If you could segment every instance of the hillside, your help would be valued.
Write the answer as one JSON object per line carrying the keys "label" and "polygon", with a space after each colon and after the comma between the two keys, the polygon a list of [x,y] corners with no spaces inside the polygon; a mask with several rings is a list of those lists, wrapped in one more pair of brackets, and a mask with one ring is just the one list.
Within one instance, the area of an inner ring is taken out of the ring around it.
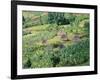
{"label": "hillside", "polygon": [[[52,16],[50,13],[44,12],[36,12],[24,11],[23,14],[24,19],[23,20],[23,56],[22,60],[23,64],[23,68],[36,68],[53,67],[71,66],[82,66],[89,65],[89,15],[87,14],[81,14],[63,13],[51,13],[53,14]],[[55,18],[54,18],[53,15],[55,15],[59,16]],[[65,20],[65,22],[64,22],[60,20]],[[49,16],[51,17],[48,17]]]}

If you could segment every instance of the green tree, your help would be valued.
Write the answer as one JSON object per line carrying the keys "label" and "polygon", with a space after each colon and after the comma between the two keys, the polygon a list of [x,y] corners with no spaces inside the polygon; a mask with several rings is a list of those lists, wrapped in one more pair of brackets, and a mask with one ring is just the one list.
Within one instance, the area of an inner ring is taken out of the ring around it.
{"label": "green tree", "polygon": [[53,12],[49,12],[48,15],[48,23],[50,24],[55,23],[55,15],[57,15]]}
{"label": "green tree", "polygon": [[42,18],[41,14],[40,17],[40,24],[43,25]]}
{"label": "green tree", "polygon": [[54,24],[54,23],[58,25],[62,25],[66,24],[66,19],[64,15],[64,13],[53,12],[49,12],[48,15],[48,23],[50,24]]}
{"label": "green tree", "polygon": [[26,68],[31,68],[31,64],[32,64],[30,59],[29,57],[25,65],[23,66]]}

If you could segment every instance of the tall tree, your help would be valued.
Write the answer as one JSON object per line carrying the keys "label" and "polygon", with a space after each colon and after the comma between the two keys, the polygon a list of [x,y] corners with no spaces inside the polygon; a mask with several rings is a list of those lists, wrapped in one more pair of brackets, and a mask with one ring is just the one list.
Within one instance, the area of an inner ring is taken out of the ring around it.
{"label": "tall tree", "polygon": [[48,23],[52,24],[53,23],[57,24],[58,25],[66,24],[66,19],[64,15],[64,13],[53,12],[49,12],[48,15]]}
{"label": "tall tree", "polygon": [[40,17],[40,24],[43,25],[42,18],[41,14]]}

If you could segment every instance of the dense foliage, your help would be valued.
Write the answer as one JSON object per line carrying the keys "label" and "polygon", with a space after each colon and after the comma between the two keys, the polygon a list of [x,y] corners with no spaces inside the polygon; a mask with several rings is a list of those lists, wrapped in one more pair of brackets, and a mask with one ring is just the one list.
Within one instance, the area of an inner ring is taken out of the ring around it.
{"label": "dense foliage", "polygon": [[37,12],[23,11],[23,31],[22,44],[23,42],[22,49],[22,60],[23,68],[36,68],[53,67],[71,66],[82,66],[89,65],[89,27],[89,14],[84,14],[80,13],[74,14],[76,13],[67,13],[49,12]]}
{"label": "dense foliage", "polygon": [[66,19],[64,13],[60,13],[59,11],[59,13],[55,12],[51,12],[49,13],[48,14],[48,23],[50,24],[54,24],[54,23],[58,25],[70,24],[68,23],[70,23],[68,19]]}

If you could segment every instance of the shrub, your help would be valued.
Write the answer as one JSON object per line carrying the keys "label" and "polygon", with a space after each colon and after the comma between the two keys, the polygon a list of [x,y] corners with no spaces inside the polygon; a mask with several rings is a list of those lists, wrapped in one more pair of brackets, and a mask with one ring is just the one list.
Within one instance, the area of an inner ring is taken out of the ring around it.
{"label": "shrub", "polygon": [[31,62],[30,58],[27,58],[29,59],[25,62],[27,63],[24,63],[24,68],[31,68],[32,63]]}
{"label": "shrub", "polygon": [[68,66],[77,65],[87,62],[89,62],[89,40],[85,40],[83,41],[82,41],[73,45],[74,46],[70,46],[61,50],[60,64],[59,62],[58,66],[64,65],[62,66]]}

